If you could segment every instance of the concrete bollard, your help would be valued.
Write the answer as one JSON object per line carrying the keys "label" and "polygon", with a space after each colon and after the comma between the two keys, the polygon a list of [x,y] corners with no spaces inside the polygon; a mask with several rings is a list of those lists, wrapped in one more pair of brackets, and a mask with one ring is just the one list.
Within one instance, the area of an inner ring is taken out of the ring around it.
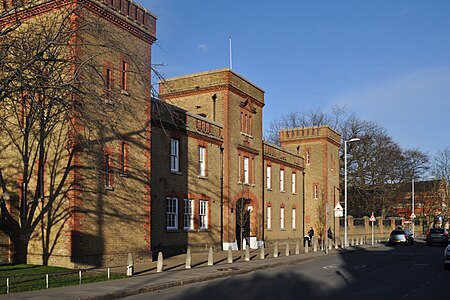
{"label": "concrete bollard", "polygon": [[335,248],[335,250],[338,250],[339,246],[338,248],[338,244],[337,239],[335,243],[334,242]]}
{"label": "concrete bollard", "polygon": [[261,244],[260,251],[260,259],[265,259],[265,249],[264,244]]}
{"label": "concrete bollard", "polygon": [[322,240],[320,244],[320,250],[323,251],[324,251],[324,240]]}
{"label": "concrete bollard", "polygon": [[313,252],[317,252],[318,248],[317,241],[317,239],[314,239],[313,244]]}
{"label": "concrete bollard", "polygon": [[344,244],[344,240],[341,236],[340,241],[341,248],[345,249],[344,248],[347,246],[345,245]]}
{"label": "concrete bollard", "polygon": [[233,263],[233,257],[232,250],[231,246],[229,246],[228,251],[228,263],[231,263],[229,264]]}
{"label": "concrete bollard", "polygon": [[158,253],[157,268],[157,272],[160,273],[158,272],[163,272],[163,256],[162,252],[160,252]]}
{"label": "concrete bollard", "polygon": [[278,242],[275,242],[274,245],[274,251],[273,255],[276,259],[278,256]]}
{"label": "concrete bollard", "polygon": [[307,243],[304,248],[305,253],[308,253],[309,252],[309,248]]}
{"label": "concrete bollard", "polygon": [[208,257],[208,261],[207,265],[209,266],[213,266],[214,264],[213,252],[213,248],[211,246],[209,249]]}
{"label": "concrete bollard", "polygon": [[127,266],[127,276],[133,276],[134,270],[134,259],[132,253],[128,253]]}
{"label": "concrete bollard", "polygon": [[299,249],[300,245],[300,242],[297,240],[296,244],[295,253],[297,256],[300,252],[300,247]]}
{"label": "concrete bollard", "polygon": [[355,240],[356,239],[352,238],[351,245],[354,246],[355,246]]}
{"label": "concrete bollard", "polygon": [[186,269],[190,269],[191,267],[192,260],[190,248],[188,248],[186,254],[186,260],[185,267]]}
{"label": "concrete bollard", "polygon": [[290,247],[289,242],[286,242],[285,255],[285,256],[289,256],[290,254]]}
{"label": "concrete bollard", "polygon": [[329,243],[328,247],[329,245],[328,249],[331,250],[332,250],[332,242],[333,244],[332,240],[329,240],[329,241],[328,245]]}
{"label": "concrete bollard", "polygon": [[359,245],[360,244],[359,241],[359,237],[356,237],[356,240],[355,245]]}
{"label": "concrete bollard", "polygon": [[245,250],[245,261],[250,261],[250,253],[248,245]]}

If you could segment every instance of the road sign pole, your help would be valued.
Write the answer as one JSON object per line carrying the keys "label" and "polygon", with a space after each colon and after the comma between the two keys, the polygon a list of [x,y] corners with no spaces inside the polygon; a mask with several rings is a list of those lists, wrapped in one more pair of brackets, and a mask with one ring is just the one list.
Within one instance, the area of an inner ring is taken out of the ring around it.
{"label": "road sign pole", "polygon": [[374,223],[372,220],[371,224],[372,222],[372,246],[374,246]]}

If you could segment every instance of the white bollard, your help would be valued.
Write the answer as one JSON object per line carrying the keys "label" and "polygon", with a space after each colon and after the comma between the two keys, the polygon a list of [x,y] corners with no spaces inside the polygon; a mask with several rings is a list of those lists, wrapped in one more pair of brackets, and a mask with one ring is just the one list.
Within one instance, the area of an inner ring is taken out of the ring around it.
{"label": "white bollard", "polygon": [[160,252],[158,253],[157,268],[157,272],[160,273],[158,272],[163,272],[163,256],[162,252]]}
{"label": "white bollard", "polygon": [[250,261],[250,256],[249,247],[247,246],[245,250],[245,261]]}
{"label": "white bollard", "polygon": [[82,272],[83,271],[79,270],[79,283],[81,286],[82,282]]}
{"label": "white bollard", "polygon": [[317,252],[318,248],[317,243],[317,239],[314,239],[313,244],[313,252]]}
{"label": "white bollard", "polygon": [[309,252],[309,247],[307,243],[306,244],[304,248],[306,254],[307,253]]}
{"label": "white bollard", "polygon": [[286,242],[285,256],[289,256],[290,254],[290,249],[289,242]]}
{"label": "white bollard", "polygon": [[134,259],[132,253],[128,253],[127,266],[127,276],[133,276],[134,270]]}
{"label": "white bollard", "polygon": [[185,270],[186,269],[190,269],[191,267],[192,261],[191,252],[190,248],[188,248],[186,254]]}
{"label": "white bollard", "polygon": [[265,253],[264,244],[261,244],[260,253],[260,259],[265,259]]}
{"label": "white bollard", "polygon": [[297,256],[300,252],[300,248],[299,250],[300,244],[300,242],[297,240],[296,244],[295,253]]}
{"label": "white bollard", "polygon": [[278,256],[278,242],[275,242],[274,247],[274,251],[273,255],[276,259]]}
{"label": "white bollard", "polygon": [[46,289],[50,288],[49,287],[49,276],[50,275],[46,274]]}
{"label": "white bollard", "polygon": [[208,266],[213,266],[214,264],[213,252],[213,248],[211,247],[209,248],[208,259]]}
{"label": "white bollard", "polygon": [[230,245],[228,248],[228,261],[226,261],[230,264],[233,263],[233,259],[232,248]]}

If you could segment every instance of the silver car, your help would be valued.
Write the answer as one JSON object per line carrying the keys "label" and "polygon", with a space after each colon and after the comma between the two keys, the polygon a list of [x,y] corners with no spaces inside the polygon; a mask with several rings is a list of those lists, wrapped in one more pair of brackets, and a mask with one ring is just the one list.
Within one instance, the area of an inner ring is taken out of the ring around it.
{"label": "silver car", "polygon": [[414,238],[412,233],[408,230],[393,230],[390,235],[389,240],[389,245],[400,244],[404,245],[413,244],[414,242]]}
{"label": "silver car", "polygon": [[445,269],[450,269],[450,244],[448,245],[447,246],[444,251],[444,265]]}

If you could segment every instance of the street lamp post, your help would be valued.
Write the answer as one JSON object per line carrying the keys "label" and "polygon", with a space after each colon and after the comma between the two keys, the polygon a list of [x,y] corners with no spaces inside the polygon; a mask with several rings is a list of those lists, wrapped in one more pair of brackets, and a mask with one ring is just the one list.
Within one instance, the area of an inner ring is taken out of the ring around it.
{"label": "street lamp post", "polygon": [[360,139],[358,138],[352,138],[352,139],[344,141],[344,222],[344,248],[348,248],[348,243],[347,224],[348,222],[347,217],[348,212],[347,207],[348,209],[347,200],[347,145],[348,143],[360,141]]}
{"label": "street lamp post", "polygon": [[412,228],[411,226],[412,231],[411,229],[413,236],[414,234],[414,222],[415,214],[414,193],[414,176],[412,179],[412,206],[411,223]]}

